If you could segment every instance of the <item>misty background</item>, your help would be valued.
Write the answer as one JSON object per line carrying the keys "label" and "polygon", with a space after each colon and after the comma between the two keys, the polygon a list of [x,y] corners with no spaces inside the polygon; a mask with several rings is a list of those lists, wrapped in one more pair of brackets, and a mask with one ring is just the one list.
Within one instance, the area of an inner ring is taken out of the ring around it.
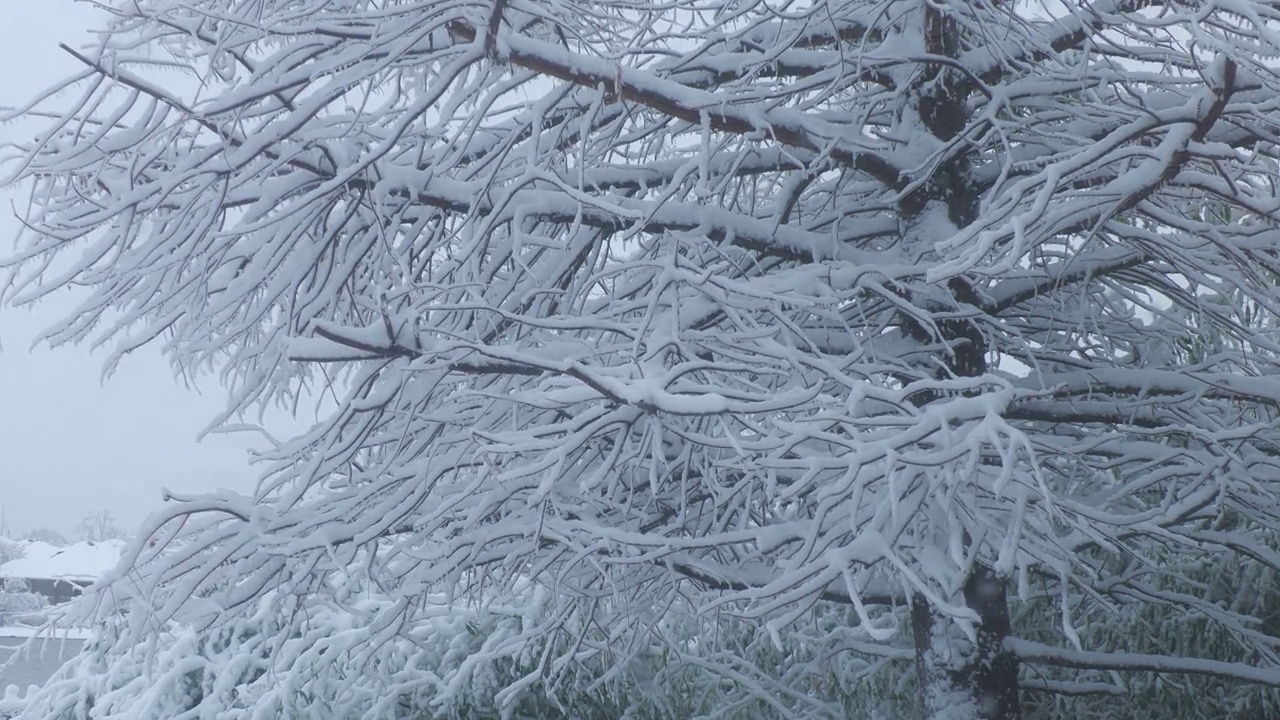
{"label": "misty background", "polygon": [[[196,437],[222,405],[224,391],[213,378],[199,379],[198,390],[184,387],[157,350],[147,347],[124,360],[115,374],[103,379],[104,352],[91,353],[88,347],[31,347],[41,331],[75,309],[75,297],[60,293],[29,311],[0,307],[0,504],[4,534],[15,537],[45,526],[74,538],[78,522],[87,514],[109,511],[123,531],[130,532],[151,512],[159,508],[161,487],[188,492],[228,488],[249,492],[256,473],[247,463],[246,450],[255,443],[247,436],[210,435],[197,443]],[[87,30],[102,25],[102,15],[87,4],[64,0],[40,0],[36,2],[6,2],[0,9],[0,68],[0,107],[18,106],[79,69],[76,60],[58,47],[59,41],[78,48],[93,41]],[[22,188],[0,187],[0,257],[10,254],[19,227],[14,210],[23,203]],[[23,121],[0,123],[0,145],[36,135],[38,124]]]}

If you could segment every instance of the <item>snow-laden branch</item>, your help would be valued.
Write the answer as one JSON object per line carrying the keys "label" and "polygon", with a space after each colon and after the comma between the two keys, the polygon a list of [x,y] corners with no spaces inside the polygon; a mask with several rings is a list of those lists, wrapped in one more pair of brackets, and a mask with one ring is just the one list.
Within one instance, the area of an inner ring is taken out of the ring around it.
{"label": "snow-laden branch", "polygon": [[[736,108],[751,98],[742,99],[705,92],[635,69],[572,53],[559,46],[514,35],[504,35],[497,40],[511,61],[542,74],[589,88],[605,87],[617,96],[694,125],[707,124],[716,131],[757,136],[807,151],[820,151],[837,163],[866,173],[894,191],[905,187],[901,172],[870,149],[860,147],[855,134],[824,119],[785,109]],[[476,37],[475,30],[462,24],[452,27],[453,31],[468,39]]]}
{"label": "snow-laden branch", "polygon": [[[133,622],[96,649],[96,658],[125,657],[162,621],[184,638],[150,686],[127,673],[42,694],[39,707],[130,718],[168,692],[198,686],[211,709],[242,701],[271,716],[313,694],[323,705],[290,710],[375,720],[466,706],[478,677],[495,714],[546,711],[562,687],[634,701],[627,688],[693,681],[705,706],[656,705],[655,716],[840,718],[891,701],[891,667],[912,656],[932,697],[984,695],[1012,708],[1019,681],[1073,707],[1098,709],[1117,688],[1147,693],[1153,672],[1275,684],[1242,666],[1280,654],[1268,611],[1279,559],[1280,237],[1280,75],[1264,58],[1280,56],[1266,3],[1157,8],[1142,0],[1109,0],[1029,11],[1017,3],[818,1],[786,10],[759,2],[348,3],[220,0],[137,0],[119,8],[101,51],[73,51],[85,69],[26,109],[48,127],[14,148],[13,177],[32,191],[16,253],[3,259],[6,299],[32,301],[68,285],[85,289],[77,313],[49,331],[50,342],[114,342],[116,357],[156,341],[184,373],[218,369],[230,392],[224,420],[324,392],[328,415],[262,454],[264,477],[252,497],[171,495],[125,560],[76,612],[105,622],[117,609]],[[236,646],[280,681],[227,672],[244,694],[192,673]],[[459,639],[422,672],[413,629],[428,624]],[[1211,716],[1246,693],[1232,685],[1221,702],[1204,691],[1183,700]],[[200,80],[197,92],[146,64],[156,57]],[[1217,643],[1194,650],[1165,630],[1186,625]],[[1134,655],[1059,652],[1055,637],[1074,647],[1135,650]],[[373,681],[343,657],[397,669]]]}
{"label": "snow-laden branch", "polygon": [[1085,651],[1055,647],[1018,638],[1008,638],[1005,644],[1022,659],[1039,664],[1080,669],[1130,671],[1201,675],[1280,687],[1280,668],[1257,667],[1243,663],[1231,663],[1202,658],[1188,658],[1118,652],[1113,653]]}

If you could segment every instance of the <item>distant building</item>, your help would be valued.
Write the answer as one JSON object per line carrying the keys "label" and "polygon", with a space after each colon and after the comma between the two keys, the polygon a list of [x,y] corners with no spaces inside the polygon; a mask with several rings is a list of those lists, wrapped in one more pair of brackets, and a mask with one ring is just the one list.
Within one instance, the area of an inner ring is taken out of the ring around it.
{"label": "distant building", "polygon": [[42,595],[52,604],[60,604],[71,600],[96,581],[101,575],[115,566],[126,543],[122,540],[110,540],[101,542],[80,542],[62,549],[40,541],[24,541],[22,545],[25,555],[0,566],[0,588],[8,578],[25,581],[28,591]]}
{"label": "distant building", "polygon": [[51,605],[55,605],[67,602],[81,594],[84,589],[93,583],[92,579],[21,577],[14,575],[0,576],[0,584],[9,579],[18,579],[24,581],[29,592],[35,593],[45,597]]}

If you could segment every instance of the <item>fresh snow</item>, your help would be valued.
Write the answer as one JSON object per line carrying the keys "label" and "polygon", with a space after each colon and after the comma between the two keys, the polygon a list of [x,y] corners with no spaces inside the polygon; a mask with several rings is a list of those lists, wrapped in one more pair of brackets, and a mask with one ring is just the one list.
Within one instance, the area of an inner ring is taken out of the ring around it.
{"label": "fresh snow", "polygon": [[[81,542],[65,547],[58,547],[45,542],[28,540],[21,543],[26,555],[0,566],[0,580],[7,578],[75,580],[81,582],[93,582],[116,565],[126,544],[125,540],[110,540],[99,542]],[[88,629],[63,627],[52,629],[0,625],[0,639],[41,637],[87,640],[91,633]]]}
{"label": "fresh snow", "polygon": [[92,630],[84,628],[71,628],[63,627],[51,629],[46,629],[38,627],[14,626],[0,626],[0,647],[13,647],[20,644],[10,641],[36,637],[51,639],[56,641],[61,639],[82,641],[87,640],[92,636]]}
{"label": "fresh snow", "polygon": [[25,551],[25,556],[0,565],[0,578],[11,577],[93,581],[115,566],[126,544],[124,540],[112,540],[97,542],[79,542],[63,549],[41,541],[26,541],[20,544]]}
{"label": "fresh snow", "polygon": [[[1280,525],[1275,449],[1280,446],[1280,291],[1277,286],[1280,80],[1273,2],[1239,0],[1181,14],[1120,13],[1130,0],[1083,3],[885,3],[875,0],[798,3],[783,15],[763,0],[712,0],[702,21],[688,4],[605,2],[587,18],[566,3],[496,3],[488,27],[461,5],[317,3],[313,13],[279,2],[138,0],[86,66],[103,88],[66,112],[56,88],[34,104],[47,127],[12,171],[34,196],[12,265],[16,302],[75,286],[89,296],[47,339],[116,344],[115,358],[155,340],[181,372],[219,368],[230,392],[221,423],[340,384],[311,429],[258,453],[264,478],[254,497],[168,495],[113,571],[76,552],[34,553],[13,574],[99,579],[71,623],[105,628],[66,683],[33,700],[33,717],[90,707],[96,720],[181,716],[197,683],[201,715],[391,717],[421,714],[526,715],[525,700],[571,705],[574,691],[658,701],[672,687],[704,706],[626,710],[637,717],[755,717],[752,701],[801,720],[868,715],[897,701],[846,683],[864,677],[884,689],[919,651],[921,698],[931,720],[980,716],[995,693],[975,670],[993,659],[1054,690],[1066,717],[1109,717],[1112,687],[1161,698],[1183,717],[1239,716],[1253,684],[1280,687],[1270,613],[1280,555],[1260,529]],[[174,46],[210,85],[190,93],[139,55]],[[987,570],[1019,583],[1017,632],[1001,650],[1004,593],[979,599]]]}

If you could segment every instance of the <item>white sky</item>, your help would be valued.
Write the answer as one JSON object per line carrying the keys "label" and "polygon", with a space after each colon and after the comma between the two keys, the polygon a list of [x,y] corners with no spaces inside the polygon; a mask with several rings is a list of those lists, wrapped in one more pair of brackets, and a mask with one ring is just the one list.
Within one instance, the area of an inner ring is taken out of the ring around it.
{"label": "white sky", "polygon": [[[128,531],[158,507],[161,486],[190,492],[228,487],[243,491],[250,489],[254,475],[243,454],[250,440],[215,435],[197,443],[195,437],[221,405],[223,391],[212,379],[202,382],[203,396],[177,384],[166,362],[152,349],[125,360],[116,375],[101,382],[101,355],[91,355],[86,348],[29,349],[37,332],[72,308],[69,298],[54,299],[29,312],[0,310],[0,499],[10,535],[46,526],[71,535],[81,516],[108,508]],[[75,61],[56,47],[60,41],[75,47],[87,43],[86,29],[94,25],[94,11],[71,0],[6,0],[0,6],[0,106],[15,106],[76,69]],[[16,227],[11,205],[16,193],[0,191],[0,255],[11,250]],[[16,139],[20,125],[0,125],[0,144]]]}

